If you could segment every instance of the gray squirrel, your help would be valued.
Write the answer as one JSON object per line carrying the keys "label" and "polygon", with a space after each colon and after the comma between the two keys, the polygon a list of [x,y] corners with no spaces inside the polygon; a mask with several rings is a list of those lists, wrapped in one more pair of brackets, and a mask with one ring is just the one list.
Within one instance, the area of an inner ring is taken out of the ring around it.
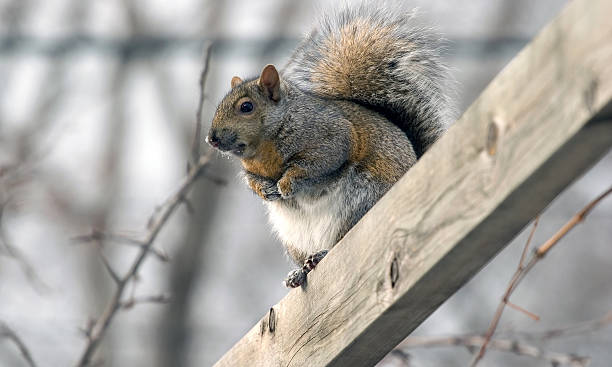
{"label": "gray squirrel", "polygon": [[341,10],[323,18],[319,26],[297,47],[285,68],[280,72],[272,65],[265,66],[259,76],[244,80],[235,76],[231,81],[231,90],[219,104],[206,140],[213,147],[236,156],[241,160],[246,180],[251,189],[265,201],[271,223],[292,259],[301,267],[289,273],[285,283],[289,288],[303,285],[307,275],[327,253],[364,215],[443,133],[452,115],[452,110],[448,90],[448,71],[441,60],[442,41],[435,31],[417,24],[414,14],[377,6],[371,2]]}

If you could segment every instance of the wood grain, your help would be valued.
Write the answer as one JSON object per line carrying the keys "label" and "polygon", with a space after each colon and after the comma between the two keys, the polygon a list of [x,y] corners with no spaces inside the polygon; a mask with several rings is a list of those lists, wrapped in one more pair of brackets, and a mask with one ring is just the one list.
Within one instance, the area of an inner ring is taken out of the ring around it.
{"label": "wood grain", "polygon": [[292,290],[218,362],[216,366],[358,366],[375,364],[481,268],[563,189],[592,165],[612,147],[612,41],[612,2],[605,0],[575,0],[524,49],[496,78],[450,130],[345,237],[309,275],[308,283],[304,288]]}

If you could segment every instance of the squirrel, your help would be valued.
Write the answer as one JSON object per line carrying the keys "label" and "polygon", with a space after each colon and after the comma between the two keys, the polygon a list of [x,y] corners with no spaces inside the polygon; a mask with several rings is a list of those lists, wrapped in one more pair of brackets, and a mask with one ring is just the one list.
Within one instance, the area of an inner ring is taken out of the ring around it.
{"label": "squirrel", "polygon": [[265,201],[271,223],[291,258],[301,267],[289,273],[284,285],[296,288],[305,283],[307,274],[444,132],[453,112],[448,92],[448,69],[441,60],[442,38],[433,30],[416,24],[415,14],[378,7],[372,3],[365,3],[323,17],[320,24],[301,42],[280,73],[274,65],[266,65],[259,76],[244,80],[236,76],[231,79],[231,90],[218,105],[206,141],[215,148],[238,157],[241,161],[245,179],[252,190]]}

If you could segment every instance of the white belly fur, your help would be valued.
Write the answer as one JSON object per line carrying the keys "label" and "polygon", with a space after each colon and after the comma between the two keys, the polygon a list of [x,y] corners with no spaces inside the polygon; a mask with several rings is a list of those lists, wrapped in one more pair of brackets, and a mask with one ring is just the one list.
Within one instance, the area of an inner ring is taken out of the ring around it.
{"label": "white belly fur", "polygon": [[345,199],[341,196],[346,195],[346,190],[342,190],[342,184],[336,186],[326,195],[316,199],[301,197],[296,198],[300,208],[294,208],[278,202],[268,202],[269,219],[275,231],[285,246],[291,246],[308,255],[312,254],[325,249],[330,249],[334,246],[344,218],[343,210],[346,210]]}

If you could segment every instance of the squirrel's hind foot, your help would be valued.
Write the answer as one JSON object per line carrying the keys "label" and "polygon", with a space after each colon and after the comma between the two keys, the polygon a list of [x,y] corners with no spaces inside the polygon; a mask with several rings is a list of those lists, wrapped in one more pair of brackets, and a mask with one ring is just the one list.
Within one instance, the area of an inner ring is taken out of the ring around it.
{"label": "squirrel's hind foot", "polygon": [[323,250],[307,257],[302,268],[296,269],[290,272],[284,282],[285,286],[289,288],[295,288],[303,285],[306,281],[307,274],[316,267],[319,262],[328,254],[328,250]]}
{"label": "squirrel's hind foot", "polygon": [[284,281],[284,285],[289,288],[296,288],[300,286],[305,283],[306,279],[306,275],[307,273],[301,268],[292,271],[288,274],[286,279]]}

